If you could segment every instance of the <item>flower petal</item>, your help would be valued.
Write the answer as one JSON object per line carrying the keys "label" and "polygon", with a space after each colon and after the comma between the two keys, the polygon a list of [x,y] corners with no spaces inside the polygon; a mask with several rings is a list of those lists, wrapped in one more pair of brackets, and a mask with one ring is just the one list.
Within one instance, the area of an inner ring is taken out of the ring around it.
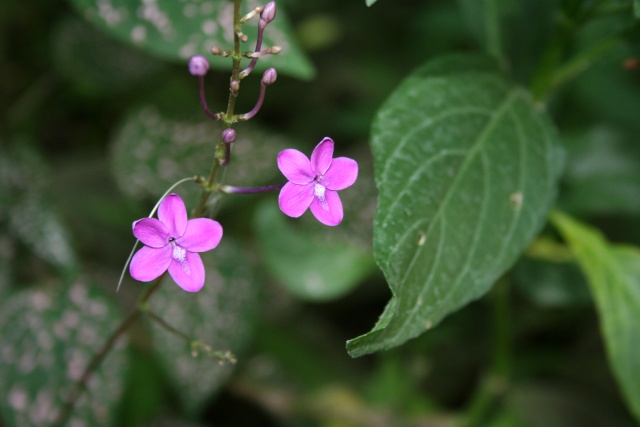
{"label": "flower petal", "polygon": [[167,270],[171,262],[171,245],[160,248],[153,248],[146,246],[141,248],[132,258],[129,269],[132,277],[137,280],[145,282],[151,281],[157,278]]}
{"label": "flower petal", "polygon": [[172,258],[168,269],[171,276],[178,286],[179,286],[184,290],[190,292],[197,292],[203,288],[205,280],[205,271],[203,263],[199,254],[191,252],[186,252],[186,256],[185,260],[181,262]]}
{"label": "flower petal", "polygon": [[299,217],[308,209],[314,198],[314,184],[310,183],[305,185],[300,185],[290,182],[288,182],[281,190],[278,198],[279,206],[283,213],[291,217]]}
{"label": "flower petal", "polygon": [[311,158],[311,168],[315,175],[324,175],[331,165],[333,156],[334,148],[334,143],[332,139],[326,136],[315,148],[312,153]]}
{"label": "flower petal", "polygon": [[133,235],[145,245],[154,248],[160,248],[166,245],[170,236],[166,226],[160,221],[154,218],[144,218],[133,222]]}
{"label": "flower petal", "polygon": [[344,157],[334,158],[330,167],[325,174],[322,182],[329,190],[342,190],[352,185],[356,181],[358,174],[358,165],[356,161],[352,159]]}
{"label": "flower petal", "polygon": [[308,184],[316,177],[311,168],[311,164],[306,155],[299,151],[294,149],[285,149],[278,154],[277,161],[279,169],[288,180],[296,184]]}
{"label": "flower petal", "polygon": [[158,219],[165,224],[170,235],[171,236],[176,238],[183,235],[187,225],[188,218],[185,205],[179,195],[172,193],[165,197],[160,204],[158,211]]}
{"label": "flower petal", "polygon": [[310,206],[311,211],[316,218],[323,224],[330,226],[336,226],[343,220],[343,209],[341,201],[337,192],[332,190],[326,189],[324,195],[324,202],[315,196]]}
{"label": "flower petal", "polygon": [[197,218],[188,221],[185,232],[182,237],[175,241],[181,247],[191,252],[202,252],[214,249],[219,243],[223,234],[222,226],[218,222],[208,218]]}

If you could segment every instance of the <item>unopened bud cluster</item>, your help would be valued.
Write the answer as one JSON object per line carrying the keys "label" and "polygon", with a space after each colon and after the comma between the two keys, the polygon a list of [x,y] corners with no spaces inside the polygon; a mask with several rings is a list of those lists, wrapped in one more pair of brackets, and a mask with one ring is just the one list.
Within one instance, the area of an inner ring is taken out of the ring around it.
{"label": "unopened bud cluster", "polygon": [[[202,108],[207,116],[214,120],[223,120],[226,126],[221,135],[221,141],[225,143],[227,153],[220,160],[221,165],[228,164],[230,157],[229,145],[236,140],[236,132],[231,126],[235,122],[248,120],[257,114],[263,103],[267,87],[276,81],[277,75],[275,68],[268,68],[263,74],[258,99],[253,109],[244,114],[214,113],[209,109],[206,101],[204,89],[204,78],[210,67],[208,60],[204,56],[198,55],[190,58],[188,66],[190,74],[199,79],[199,95]],[[266,5],[257,7],[239,20],[240,25],[259,15],[258,32],[256,39],[254,50],[247,52],[236,52],[229,50],[223,50],[216,46],[211,49],[211,53],[216,56],[225,57],[233,56],[234,61],[239,61],[238,57],[251,59],[249,65],[243,70],[232,76],[229,88],[230,96],[234,98],[238,96],[241,80],[251,74],[260,58],[266,55],[272,55],[280,53],[282,49],[277,45],[261,51],[264,30],[276,17],[276,1],[270,1]],[[249,38],[238,29],[235,35],[241,42],[246,42]]]}

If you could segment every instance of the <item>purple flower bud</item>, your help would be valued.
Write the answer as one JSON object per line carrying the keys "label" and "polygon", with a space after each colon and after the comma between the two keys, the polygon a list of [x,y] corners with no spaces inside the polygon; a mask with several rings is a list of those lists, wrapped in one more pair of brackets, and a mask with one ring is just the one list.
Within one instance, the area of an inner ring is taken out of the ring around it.
{"label": "purple flower bud", "polygon": [[226,143],[228,144],[236,141],[236,132],[235,130],[231,128],[227,128],[222,131],[222,140]]}
{"label": "purple flower bud", "polygon": [[277,73],[275,69],[276,68],[271,67],[266,70],[263,74],[262,79],[262,84],[266,85],[267,86],[272,84],[276,81],[277,77]]}
{"label": "purple flower bud", "polygon": [[199,55],[198,56],[194,56],[190,58],[188,66],[190,74],[194,76],[204,76],[208,71],[209,67],[209,63],[205,57]]}
{"label": "purple flower bud", "polygon": [[262,21],[263,19],[267,25],[269,23],[275,18],[276,14],[276,2],[274,1],[270,1],[270,2],[266,4],[262,11],[260,16]]}

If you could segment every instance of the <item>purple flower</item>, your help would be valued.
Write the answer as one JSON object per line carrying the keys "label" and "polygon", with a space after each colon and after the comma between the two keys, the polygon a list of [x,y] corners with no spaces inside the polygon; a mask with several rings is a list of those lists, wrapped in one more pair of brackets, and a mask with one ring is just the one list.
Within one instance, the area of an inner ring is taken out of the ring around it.
{"label": "purple flower", "polygon": [[158,219],[152,218],[143,218],[133,223],[133,235],[145,245],[134,256],[130,265],[130,274],[134,279],[146,282],[154,280],[167,270],[175,282],[183,289],[189,292],[197,292],[203,287],[205,279],[205,272],[203,263],[198,253],[214,249],[220,242],[223,232],[221,225],[216,221],[206,218],[199,218],[188,220],[186,208],[181,198],[176,194],[170,194],[161,201],[158,210]]}
{"label": "purple flower", "polygon": [[280,152],[277,159],[279,169],[289,181],[284,186],[279,195],[279,207],[287,215],[293,217],[300,217],[309,207],[313,214],[321,223],[331,226],[339,225],[343,218],[343,207],[337,192],[350,186],[356,181],[358,172],[358,165],[355,160],[343,157],[333,158],[334,143],[331,138],[325,137],[312,152],[311,160],[298,150],[292,149],[286,149]]}

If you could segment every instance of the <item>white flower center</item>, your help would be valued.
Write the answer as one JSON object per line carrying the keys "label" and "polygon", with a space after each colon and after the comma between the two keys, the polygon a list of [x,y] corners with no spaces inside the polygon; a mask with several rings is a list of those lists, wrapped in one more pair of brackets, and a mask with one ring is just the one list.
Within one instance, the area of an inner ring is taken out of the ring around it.
{"label": "white flower center", "polygon": [[314,193],[316,198],[317,198],[321,205],[324,209],[328,209],[328,206],[326,202],[325,195],[326,187],[319,183],[318,178],[314,184]]}
{"label": "white flower center", "polygon": [[177,245],[173,239],[169,239],[172,246],[172,258],[177,261],[180,265],[185,274],[190,275],[190,268],[188,262],[186,258],[186,250]]}

